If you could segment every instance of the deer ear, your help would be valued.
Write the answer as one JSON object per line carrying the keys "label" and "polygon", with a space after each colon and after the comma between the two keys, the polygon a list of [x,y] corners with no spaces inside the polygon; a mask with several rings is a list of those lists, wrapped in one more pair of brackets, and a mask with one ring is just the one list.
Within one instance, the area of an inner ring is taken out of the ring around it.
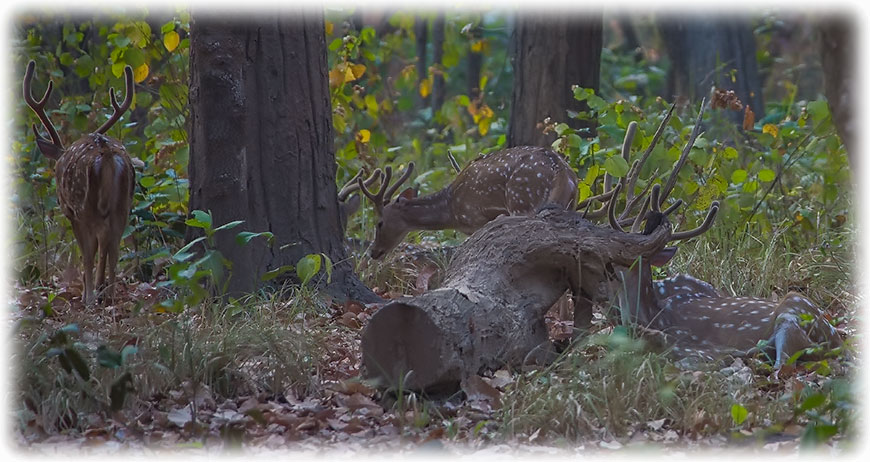
{"label": "deer ear", "polygon": [[418,193],[415,189],[411,188],[406,188],[406,189],[402,191],[399,195],[397,199],[400,198],[407,200],[411,199],[416,198]]}
{"label": "deer ear", "polygon": [[673,258],[677,251],[677,247],[667,247],[662,250],[656,254],[650,257],[650,265],[660,267],[666,264]]}
{"label": "deer ear", "polygon": [[37,144],[39,149],[43,155],[49,158],[56,160],[58,159],[61,153],[59,148],[51,142],[42,140],[43,139],[37,139]]}

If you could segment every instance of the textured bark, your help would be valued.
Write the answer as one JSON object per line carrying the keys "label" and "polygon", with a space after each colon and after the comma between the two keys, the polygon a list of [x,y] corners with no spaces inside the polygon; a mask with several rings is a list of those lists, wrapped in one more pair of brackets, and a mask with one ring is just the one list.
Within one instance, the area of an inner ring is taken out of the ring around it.
{"label": "textured bark", "polygon": [[543,134],[542,122],[549,117],[553,123],[564,122],[576,129],[587,128],[593,135],[595,123],[569,118],[568,111],[578,112],[588,110],[585,103],[578,102],[573,95],[572,86],[576,85],[598,91],[600,78],[600,59],[602,44],[602,17],[600,13],[584,17],[546,16],[539,14],[524,13],[517,20],[513,38],[513,53],[514,86],[507,146],[532,145],[549,147],[556,138],[555,133]]}
{"label": "textured bark", "polygon": [[[671,61],[665,98],[670,99],[685,97],[693,102],[709,96],[712,85],[725,90],[733,90],[744,104],[749,104],[756,115],[756,120],[760,120],[764,115],[763,92],[763,83],[760,78],[756,57],[756,47],[751,25],[748,20],[717,17],[694,17],[664,18],[659,21],[659,26],[666,50]],[[743,113],[729,112],[729,116],[737,123],[742,123]]]}
{"label": "textured bark", "polygon": [[589,327],[591,320],[591,300],[603,299],[602,284],[611,275],[613,265],[629,266],[638,256],[648,257],[662,248],[670,236],[670,226],[661,226],[649,235],[621,233],[590,223],[575,212],[554,207],[542,210],[537,216],[503,216],[491,222],[476,232],[458,249],[446,272],[442,288],[416,297],[396,300],[386,305],[373,316],[362,335],[362,356],[366,374],[383,380],[386,385],[397,385],[401,379],[405,388],[420,390],[454,390],[462,379],[485,370],[531,362],[544,363],[553,357],[543,316],[567,289],[575,295],[575,327]]}
{"label": "textured bark", "polygon": [[272,231],[276,241],[270,248],[257,240],[242,248],[235,241],[236,230],[216,234],[216,247],[233,263],[229,291],[235,294],[256,290],[262,273],[286,265],[295,265],[303,255],[323,252],[336,262],[330,292],[370,301],[375,296],[357,280],[346,257],[336,196],[335,170],[323,19],[320,13],[308,10],[291,15],[285,12],[241,18],[227,15],[209,16],[194,11],[191,27],[191,71],[190,94],[191,116],[190,209],[212,210],[215,225],[244,219],[243,228],[252,231]]}
{"label": "textured bark", "polygon": [[855,125],[852,101],[855,97],[854,88],[855,77],[854,68],[855,56],[854,39],[855,29],[851,21],[843,17],[825,19],[820,25],[822,66],[824,74],[824,90],[838,132],[847,150],[852,167],[857,167],[856,160],[856,144]]}

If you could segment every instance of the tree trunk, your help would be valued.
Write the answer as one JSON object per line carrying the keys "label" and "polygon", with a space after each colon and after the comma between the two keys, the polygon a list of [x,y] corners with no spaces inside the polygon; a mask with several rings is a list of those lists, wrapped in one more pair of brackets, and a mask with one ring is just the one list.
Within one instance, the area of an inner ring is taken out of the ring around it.
{"label": "tree trunk", "polygon": [[[294,265],[306,254],[323,253],[336,263],[328,290],[335,295],[370,301],[376,297],[358,281],[346,256],[336,195],[334,155],[323,18],[320,12],[306,10],[292,15],[281,13],[241,19],[226,15],[194,14],[191,26],[191,66],[190,100],[191,110],[190,209],[211,210],[215,226],[235,220],[245,220],[242,227],[216,234],[216,247],[233,263],[227,289],[234,295],[256,290],[264,272],[286,265]],[[276,237],[271,247],[255,240],[243,248],[235,242],[236,230],[243,229],[253,231],[271,231]]]}
{"label": "tree trunk", "polygon": [[[416,67],[418,78],[417,84],[418,94],[422,83],[428,76],[427,55],[428,33],[428,18],[419,15],[415,17],[414,31],[415,33],[416,54],[417,58]],[[428,98],[420,95],[420,108],[425,108],[428,104]]]}
{"label": "tree trunk", "polygon": [[[743,103],[749,105],[759,121],[764,115],[763,86],[757,66],[755,40],[750,22],[742,19],[694,17],[676,19],[666,18],[658,22],[667,53],[671,61],[665,98],[670,99],[685,97],[692,101],[698,101],[704,97],[708,97],[712,86],[726,90],[733,90]],[[730,112],[729,117],[737,123],[742,123],[744,113]]]}
{"label": "tree trunk", "polygon": [[661,226],[649,235],[616,232],[583,219],[579,213],[554,207],[542,210],[537,216],[501,216],[477,231],[458,249],[448,268],[441,288],[419,296],[392,301],[374,314],[362,334],[362,358],[367,376],[379,378],[386,386],[401,384],[407,389],[434,391],[452,391],[463,379],[487,369],[521,365],[528,362],[545,363],[554,357],[549,341],[543,316],[567,289],[575,296],[575,327],[583,328],[591,326],[591,300],[602,300],[607,294],[601,287],[616,264],[627,267],[639,256],[648,257],[661,249],[670,237],[670,226]]}
{"label": "tree trunk", "polygon": [[517,20],[513,36],[513,51],[514,86],[507,142],[508,147],[523,145],[550,146],[557,136],[553,133],[543,134],[543,121],[549,117],[553,123],[564,122],[576,129],[588,129],[590,136],[594,135],[595,123],[568,117],[568,111],[578,112],[588,110],[586,104],[575,100],[571,86],[576,85],[598,91],[600,78],[600,59],[602,44],[602,15],[598,13],[587,17],[554,17],[524,13]]}
{"label": "tree trunk", "polygon": [[853,39],[855,31],[851,22],[847,18],[838,17],[825,19],[819,26],[821,39],[821,57],[824,76],[824,91],[830,107],[834,123],[848,153],[851,166],[856,169],[855,122],[853,118],[852,101],[855,97],[854,86],[854,63],[856,50]]}
{"label": "tree trunk", "polygon": [[432,106],[433,112],[439,111],[445,100],[446,94],[445,80],[443,73],[443,65],[442,63],[444,50],[443,49],[445,38],[445,14],[442,12],[436,15],[432,23],[433,61],[433,65],[436,70],[433,77],[432,96]]}

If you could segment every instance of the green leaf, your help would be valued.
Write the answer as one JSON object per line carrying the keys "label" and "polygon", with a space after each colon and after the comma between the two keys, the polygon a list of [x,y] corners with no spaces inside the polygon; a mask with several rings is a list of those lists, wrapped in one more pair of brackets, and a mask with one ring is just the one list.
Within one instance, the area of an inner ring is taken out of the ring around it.
{"label": "green leaf", "polygon": [[815,123],[817,124],[821,122],[828,117],[829,117],[830,113],[828,104],[826,100],[823,99],[810,102],[807,105],[807,111],[810,115]]}
{"label": "green leaf", "polygon": [[629,169],[629,165],[621,155],[613,155],[605,160],[604,165],[605,170],[612,176],[618,178],[625,176]]}
{"label": "green leaf", "polygon": [[238,244],[243,246],[248,244],[253,238],[258,237],[265,237],[270,246],[274,241],[274,234],[270,232],[263,232],[257,233],[244,231],[237,234],[236,237],[236,241]]}
{"label": "green leaf", "polygon": [[746,408],[740,404],[736,403],[731,406],[731,415],[733,422],[737,425],[741,425],[745,420],[748,416],[748,412]]}
{"label": "green leaf", "polygon": [[333,269],[333,264],[330,258],[325,254],[321,253],[323,257],[325,264],[325,271],[327,275],[327,283],[331,283],[331,277]]}
{"label": "green leaf", "polygon": [[734,159],[738,157],[738,153],[736,149],[732,147],[726,147],[723,155],[725,159]]}
{"label": "green leaf", "polygon": [[206,239],[204,235],[193,240],[189,243],[177,251],[172,257],[172,259],[178,262],[182,262],[187,260],[196,253],[190,252],[189,251],[195,244]]}
{"label": "green leaf", "polygon": [[807,411],[818,407],[824,404],[826,399],[825,395],[819,393],[815,393],[810,395],[803,399],[799,407],[800,411]]}
{"label": "green leaf", "polygon": [[185,222],[188,226],[205,229],[211,229],[212,225],[212,219],[211,214],[200,210],[195,210],[191,212],[193,217],[186,220]]}
{"label": "green leaf", "polygon": [[335,39],[331,42],[330,43],[328,47],[330,51],[335,51],[339,49],[342,46],[343,40],[341,37]]}
{"label": "green leaf", "polygon": [[90,377],[90,372],[86,362],[79,352],[75,349],[71,347],[66,347],[63,356],[67,359],[69,363],[76,372],[83,380],[88,381]]}
{"label": "green leaf", "polygon": [[762,169],[758,174],[758,179],[763,182],[769,182],[774,180],[776,175],[774,171],[769,169]]}
{"label": "green leaf", "polygon": [[122,409],[126,396],[129,391],[134,391],[132,384],[133,382],[131,372],[127,372],[118,379],[112,383],[110,390],[110,403],[112,411],[119,411]]}
{"label": "green leaf", "polygon": [[320,270],[321,264],[321,256],[318,254],[309,254],[299,260],[296,266],[296,270],[297,274],[301,280],[303,285],[307,284]]}
{"label": "green leaf", "polygon": [[233,221],[220,226],[219,227],[214,229],[215,233],[217,231],[234,228],[244,223],[244,220],[236,220],[238,221]]}
{"label": "green leaf", "polygon": [[746,170],[738,169],[732,172],[731,179],[731,183],[736,184],[741,183],[747,179],[748,175]]}
{"label": "green leaf", "polygon": [[268,271],[261,276],[261,280],[265,282],[272,280],[281,275],[290,271],[292,271],[296,268],[292,265],[285,265],[280,267],[273,270]]}

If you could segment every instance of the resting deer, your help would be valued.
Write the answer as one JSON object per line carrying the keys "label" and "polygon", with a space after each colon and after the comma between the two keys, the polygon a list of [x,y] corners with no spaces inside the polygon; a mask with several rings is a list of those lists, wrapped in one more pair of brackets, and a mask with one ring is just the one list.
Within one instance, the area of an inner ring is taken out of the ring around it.
{"label": "resting deer", "polygon": [[[616,284],[620,306],[637,324],[662,331],[676,357],[698,357],[711,360],[728,355],[743,356],[755,353],[764,343],[772,350],[775,360],[774,367],[777,372],[791,355],[816,343],[834,347],[842,346],[842,340],[836,331],[826,320],[821,310],[799,293],[790,292],[778,302],[750,297],[730,297],[719,294],[710,284],[687,275],[679,275],[660,281],[652,281],[651,265],[661,265],[669,261],[677,250],[663,245],[651,259],[639,259],[630,268],[618,268],[620,281]],[[630,232],[638,233],[641,223],[646,220],[645,234],[651,234],[658,226],[669,226],[666,217],[681,205],[680,199],[665,211],[660,210],[672,188],[672,184],[669,180],[663,191],[657,183],[648,194],[643,193],[639,196],[626,195],[626,203],[630,205],[636,199],[644,199],[638,216],[629,219],[623,211],[622,220],[616,216],[615,209],[620,191],[637,180],[636,176],[642,165],[636,165],[631,174],[612,189],[605,205],[609,223],[615,231],[624,232],[622,225],[633,223]],[[718,201],[713,203],[702,225],[691,231],[672,233],[670,241],[684,240],[703,234],[711,227],[719,207]],[[688,153],[699,129],[703,106],[701,113],[684,155]],[[684,161],[681,157],[671,175],[671,179],[675,178]],[[626,135],[626,144],[630,145],[634,130],[629,130]]]}
{"label": "resting deer", "polygon": [[30,61],[27,66],[23,83],[24,99],[40,120],[50,136],[50,140],[40,136],[36,124],[32,126],[39,149],[47,157],[56,160],[56,186],[59,204],[64,215],[70,220],[76,240],[82,252],[84,271],[83,302],[89,306],[94,300],[94,255],[99,249],[99,262],[96,278],[96,286],[103,287],[105,272],[108,271],[108,283],[105,289],[106,298],[111,299],[113,294],[120,241],[130,212],[134,188],[134,169],[129,155],[121,142],[104,134],[121,118],[132,103],[134,90],[132,69],[128,65],[125,69],[125,97],[122,104],[118,104],[113,87],[110,91],[110,100],[114,111],[111,117],[94,132],[84,136],[66,149],[44,109],[54,86],[50,80],[44,95],[38,102],[32,97],[31,86],[35,65],[35,61]]}
{"label": "resting deer", "polygon": [[393,195],[413,172],[414,164],[410,163],[397,182],[391,185],[392,169],[386,166],[381,188],[374,194],[363,183],[362,178],[357,178],[359,188],[372,202],[379,217],[374,242],[370,252],[371,258],[378,259],[397,246],[411,230],[456,229],[468,235],[500,215],[533,215],[542,205],[550,203],[573,209],[576,200],[577,176],[561,155],[547,148],[522,146],[509,148],[480,157],[468,165],[449,186],[428,196],[418,197],[413,189],[407,188],[391,203]]}

